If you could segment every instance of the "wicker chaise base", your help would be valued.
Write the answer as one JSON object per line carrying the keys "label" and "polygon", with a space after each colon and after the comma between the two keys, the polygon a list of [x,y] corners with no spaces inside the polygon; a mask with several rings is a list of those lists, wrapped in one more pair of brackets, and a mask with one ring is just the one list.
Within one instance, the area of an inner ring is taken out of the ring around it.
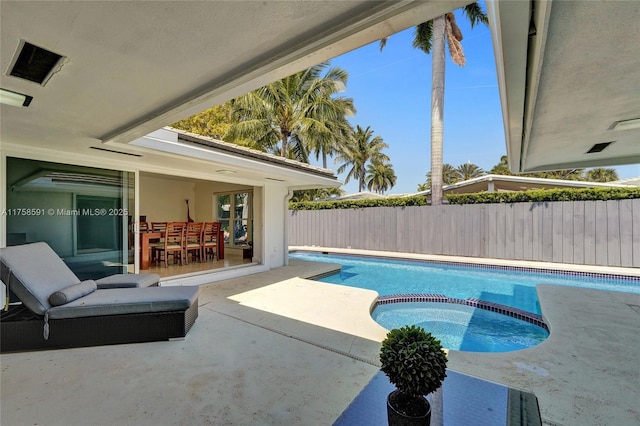
{"label": "wicker chaise base", "polygon": [[198,304],[197,299],[191,307],[184,311],[158,312],[118,315],[49,320],[50,337],[46,341],[43,336],[44,318],[26,312],[15,314],[10,317],[5,316],[0,322],[0,352],[23,351],[46,349],[56,349],[167,340],[173,338],[185,337],[198,316]]}

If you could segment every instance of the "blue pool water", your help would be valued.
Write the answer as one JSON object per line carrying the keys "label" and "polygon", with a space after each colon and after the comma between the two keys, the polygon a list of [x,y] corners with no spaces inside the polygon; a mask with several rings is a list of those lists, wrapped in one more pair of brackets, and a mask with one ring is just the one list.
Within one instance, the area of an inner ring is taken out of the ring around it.
{"label": "blue pool water", "polygon": [[548,337],[548,332],[542,328],[524,321],[493,312],[469,306],[446,303],[440,303],[419,302],[417,303],[399,303],[380,305],[376,307],[372,314],[373,319],[384,327],[389,330],[408,324],[413,324],[424,328],[441,341],[443,347],[454,350],[480,352],[506,352],[523,349],[537,345]]}
{"label": "blue pool water", "polygon": [[622,279],[563,275],[557,274],[495,269],[481,269],[476,267],[401,260],[359,257],[303,252],[294,252],[289,255],[294,259],[342,264],[342,272],[322,279],[319,281],[375,290],[380,296],[396,294],[442,294],[452,298],[468,299],[475,298],[516,308],[536,314],[541,314],[536,292],[535,286],[540,283],[582,287],[606,290],[640,293],[640,282]]}

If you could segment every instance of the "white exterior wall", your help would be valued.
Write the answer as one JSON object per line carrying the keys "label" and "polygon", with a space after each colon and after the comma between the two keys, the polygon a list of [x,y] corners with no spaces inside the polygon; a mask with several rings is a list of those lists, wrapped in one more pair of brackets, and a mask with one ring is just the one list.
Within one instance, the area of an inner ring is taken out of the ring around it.
{"label": "white exterior wall", "polygon": [[[254,261],[261,264],[256,266],[217,272],[210,274],[203,274],[193,278],[177,281],[173,284],[182,285],[197,285],[259,272],[284,265],[288,249],[286,229],[288,196],[289,191],[287,185],[268,182],[265,186],[254,186],[254,227],[256,234],[254,240]],[[14,157],[101,168],[134,172],[148,172],[165,174],[170,181],[172,176],[179,176],[183,179],[188,178],[215,181],[221,177],[217,175],[204,175],[200,173],[190,177],[188,172],[182,169],[168,167],[164,164],[161,170],[155,167],[141,164],[134,159],[115,160],[111,158],[104,158],[99,154],[92,156],[64,153],[42,149],[25,151],[14,145],[3,144],[0,149],[0,211],[6,208],[6,157]],[[6,246],[6,216],[0,216],[0,247]],[[199,212],[210,210],[202,208],[210,201],[201,200],[206,204],[199,206],[193,200],[190,205],[192,217]],[[195,199],[197,191],[193,185],[186,185]],[[177,203],[180,209],[186,210],[184,199],[180,198]],[[138,210],[139,214],[148,214],[148,220],[155,220],[148,212]],[[152,183],[148,178],[143,178],[147,184]],[[140,200],[145,197],[140,193]],[[4,291],[3,285],[0,294]]]}
{"label": "white exterior wall", "polygon": [[265,225],[262,231],[264,244],[264,264],[270,268],[280,267],[287,264],[288,254],[288,201],[290,197],[287,186],[266,184],[264,188],[263,203],[264,223]]}

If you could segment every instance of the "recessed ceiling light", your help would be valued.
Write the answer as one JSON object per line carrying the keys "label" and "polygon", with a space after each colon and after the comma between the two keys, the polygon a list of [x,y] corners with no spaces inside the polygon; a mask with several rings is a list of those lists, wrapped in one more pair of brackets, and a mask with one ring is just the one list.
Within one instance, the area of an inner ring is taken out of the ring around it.
{"label": "recessed ceiling light", "polygon": [[3,104],[19,107],[27,107],[32,102],[33,97],[19,93],[3,89],[0,89],[0,103]]}
{"label": "recessed ceiling light", "polygon": [[235,174],[236,172],[237,171],[229,170],[221,169],[223,170],[217,170],[216,173],[229,175],[230,174]]}
{"label": "recessed ceiling light", "polygon": [[624,120],[615,122],[612,126],[611,129],[616,130],[626,130],[640,128],[640,118],[633,118],[635,119]]}

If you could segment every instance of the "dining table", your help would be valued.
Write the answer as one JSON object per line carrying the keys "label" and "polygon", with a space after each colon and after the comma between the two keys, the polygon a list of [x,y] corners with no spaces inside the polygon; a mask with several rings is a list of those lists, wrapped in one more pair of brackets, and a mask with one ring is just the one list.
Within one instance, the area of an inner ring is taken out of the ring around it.
{"label": "dining table", "polygon": [[[164,238],[165,232],[159,231],[151,231],[140,232],[140,245],[141,249],[140,264],[140,270],[145,270],[150,268],[151,261],[150,254],[150,240],[158,240]],[[224,243],[218,243],[216,248],[217,252],[216,253],[219,260],[224,259]],[[221,229],[218,234],[218,242],[224,241],[224,234]]]}

